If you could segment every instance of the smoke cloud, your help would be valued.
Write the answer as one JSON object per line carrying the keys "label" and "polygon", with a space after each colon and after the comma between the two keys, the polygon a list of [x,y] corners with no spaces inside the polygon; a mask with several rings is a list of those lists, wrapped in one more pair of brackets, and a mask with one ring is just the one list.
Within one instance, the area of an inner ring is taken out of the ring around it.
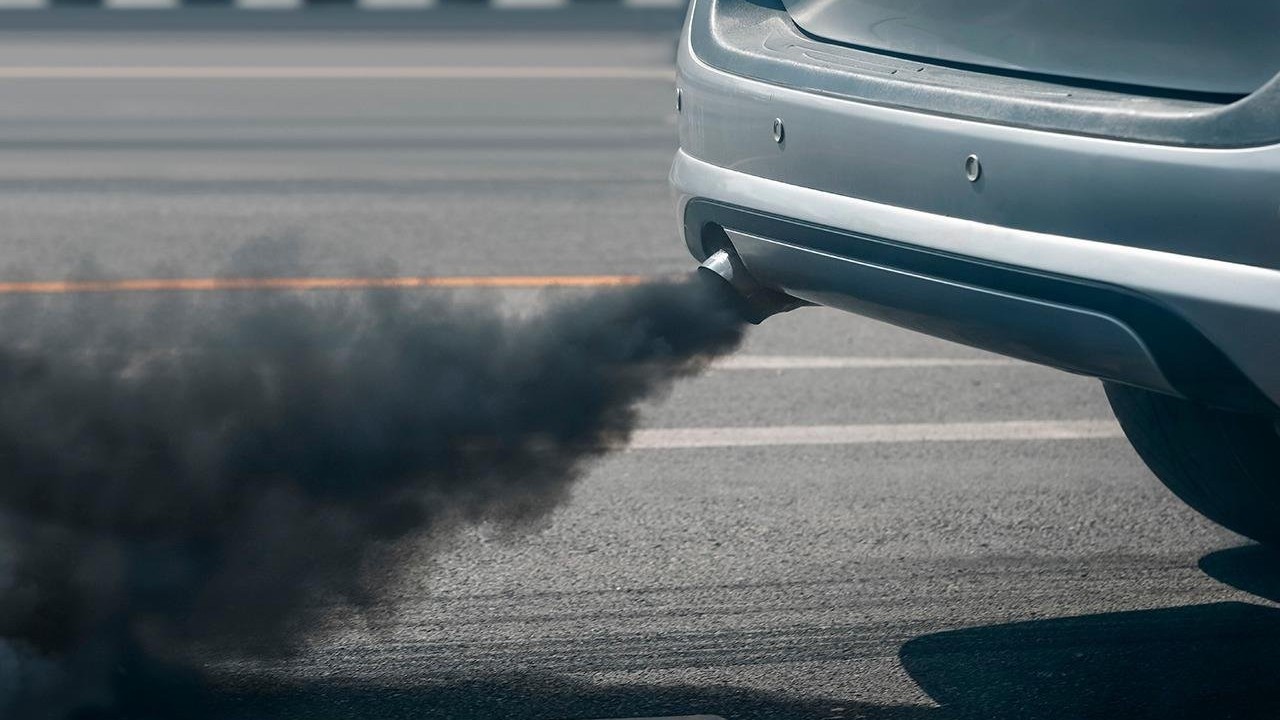
{"label": "smoke cloud", "polygon": [[404,543],[476,522],[511,527],[546,516],[593,458],[625,442],[637,421],[637,404],[738,345],[744,324],[719,284],[692,277],[683,281],[613,289],[562,300],[527,316],[513,317],[490,307],[392,291],[298,295],[251,292],[205,297],[171,294],[15,299],[4,307],[0,355],[0,717],[18,720],[81,717],[172,717],[204,687],[194,657],[209,654],[269,659],[297,651],[317,625],[317,607],[366,608],[379,599],[365,577],[385,577]]}

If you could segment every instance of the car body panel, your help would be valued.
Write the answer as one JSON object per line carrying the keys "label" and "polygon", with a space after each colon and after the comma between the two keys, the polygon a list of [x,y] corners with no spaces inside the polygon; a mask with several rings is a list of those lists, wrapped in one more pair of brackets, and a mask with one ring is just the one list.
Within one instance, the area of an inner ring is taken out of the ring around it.
{"label": "car body panel", "polygon": [[[859,103],[752,81],[704,67],[686,67],[681,79],[684,109],[680,126],[680,146],[693,157],[744,173],[852,197],[990,224],[1239,262],[1280,269],[1280,146],[1236,149],[1204,149],[1125,142],[1010,127]],[[983,172],[976,183],[966,180],[965,161],[971,153],[979,157]],[[773,140],[773,120],[782,119],[787,137],[782,145]]]}
{"label": "car body panel", "polygon": [[1243,147],[1280,143],[1280,75],[1244,98],[1228,102],[1210,102],[1075,86],[996,74],[872,52],[817,40],[800,30],[782,7],[767,0],[694,0],[686,26],[692,47],[699,61],[737,76],[826,96],[944,116],[976,119],[985,123],[1158,144],[1197,147]]}
{"label": "car body panel", "polygon": [[785,0],[786,9],[799,27],[819,37],[870,49],[966,65],[1079,80],[1196,92],[1248,95],[1280,71],[1280,4],[1269,0],[966,0]]}

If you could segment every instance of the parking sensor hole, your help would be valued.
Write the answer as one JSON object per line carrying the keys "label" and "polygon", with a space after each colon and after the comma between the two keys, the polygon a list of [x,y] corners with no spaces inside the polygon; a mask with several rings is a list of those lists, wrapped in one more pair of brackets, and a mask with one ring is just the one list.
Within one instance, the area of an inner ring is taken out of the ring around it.
{"label": "parking sensor hole", "polygon": [[971,182],[976,182],[981,175],[982,170],[980,160],[976,154],[970,154],[966,159],[964,164],[966,177]]}

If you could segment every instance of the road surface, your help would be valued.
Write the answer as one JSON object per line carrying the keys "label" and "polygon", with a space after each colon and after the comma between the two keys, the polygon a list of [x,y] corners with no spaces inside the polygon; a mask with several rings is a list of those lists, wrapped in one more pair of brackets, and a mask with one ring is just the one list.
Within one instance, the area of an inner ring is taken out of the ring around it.
{"label": "road surface", "polygon": [[[229,686],[253,688],[228,705],[228,717],[331,718],[595,718],[708,715],[730,718],[1010,718],[1267,716],[1280,708],[1280,562],[1196,515],[1163,490],[1116,432],[1098,382],[993,356],[828,310],[807,309],[772,319],[752,333],[741,354],[647,407],[638,445],[598,463],[547,523],[511,538],[478,531],[411,563],[403,578],[387,579],[386,602],[373,617],[340,624],[303,658],[266,667],[219,669]],[[5,282],[207,277],[250,265],[260,274],[310,277],[671,274],[692,266],[677,238],[666,176],[674,148],[673,28],[658,22],[529,30],[517,20],[442,30],[420,23],[362,31],[253,29],[228,20],[214,30],[95,30],[80,21],[0,35],[0,264]],[[577,289],[430,289],[518,306]]]}

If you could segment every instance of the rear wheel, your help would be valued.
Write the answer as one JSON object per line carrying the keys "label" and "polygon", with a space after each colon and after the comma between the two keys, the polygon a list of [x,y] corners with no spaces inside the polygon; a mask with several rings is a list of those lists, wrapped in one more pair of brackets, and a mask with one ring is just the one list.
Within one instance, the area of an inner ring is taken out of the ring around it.
{"label": "rear wheel", "polygon": [[1128,439],[1151,470],[1175,494],[1206,517],[1238,533],[1269,544],[1280,544],[1280,426],[1272,418],[1221,411],[1177,398],[1113,383],[1105,383],[1108,399]]}

